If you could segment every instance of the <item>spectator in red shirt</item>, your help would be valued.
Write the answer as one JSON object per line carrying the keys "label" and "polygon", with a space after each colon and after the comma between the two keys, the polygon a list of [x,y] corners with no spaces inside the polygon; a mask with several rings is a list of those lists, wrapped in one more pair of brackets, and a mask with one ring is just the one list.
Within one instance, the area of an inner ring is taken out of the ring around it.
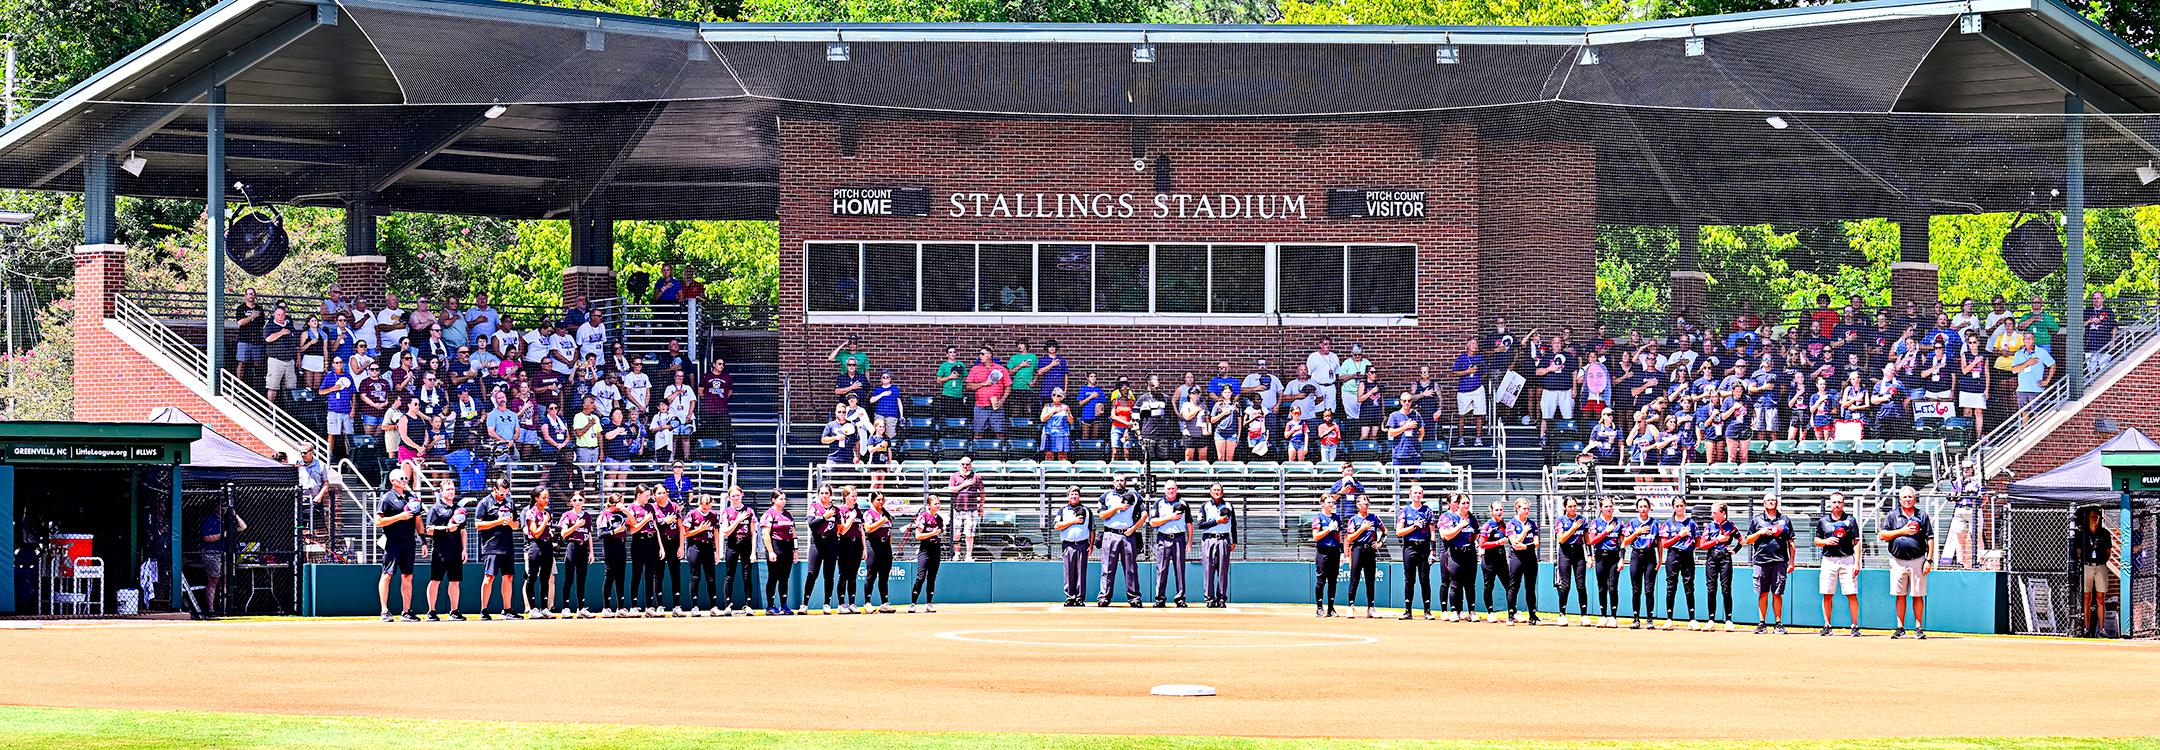
{"label": "spectator in red shirt", "polygon": [[1841,320],[1839,314],[1831,308],[1830,297],[1826,294],[1819,294],[1816,301],[1819,309],[1810,315],[1811,327],[1817,336],[1824,339],[1832,339]]}
{"label": "spectator in red shirt", "polygon": [[1002,409],[1005,398],[1010,389],[1011,377],[1009,370],[996,362],[992,350],[986,345],[978,349],[978,363],[971,367],[963,386],[974,394],[975,402],[973,412],[973,438],[980,440],[985,432],[992,432],[1001,440],[1005,438],[1006,423]]}

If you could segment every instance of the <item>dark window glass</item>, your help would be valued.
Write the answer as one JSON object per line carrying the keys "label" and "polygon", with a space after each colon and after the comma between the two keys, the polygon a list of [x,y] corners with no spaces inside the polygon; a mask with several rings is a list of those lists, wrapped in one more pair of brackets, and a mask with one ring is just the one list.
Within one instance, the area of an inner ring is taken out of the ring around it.
{"label": "dark window glass", "polygon": [[1200,245],[1157,245],[1155,251],[1156,313],[1207,313],[1207,247]]}
{"label": "dark window glass", "polygon": [[1033,310],[1032,291],[1035,285],[1033,267],[1033,247],[1025,244],[985,244],[980,246],[978,261],[980,283],[978,311],[989,312],[1028,312]]}
{"label": "dark window glass", "polygon": [[1323,314],[1343,312],[1343,247],[1338,245],[1283,245],[1279,254],[1279,301],[1283,313]]}
{"label": "dark window glass", "polygon": [[1149,306],[1148,245],[1098,245],[1096,255],[1095,312],[1146,313]]}
{"label": "dark window glass", "polygon": [[916,312],[916,244],[875,243],[864,246],[865,285],[868,290],[864,310],[876,312]]}
{"label": "dark window glass", "polygon": [[1038,246],[1037,254],[1039,266],[1040,296],[1038,311],[1043,312],[1091,312],[1092,246],[1083,244],[1044,244]]}
{"label": "dark window glass", "polygon": [[975,308],[975,246],[971,244],[926,244],[922,246],[923,290],[923,312],[972,312]]}
{"label": "dark window glass", "polygon": [[1217,245],[1212,248],[1211,313],[1265,313],[1265,251],[1262,245]]}
{"label": "dark window glass", "polygon": [[1416,248],[1410,245],[1385,245],[1381,246],[1351,246],[1350,251],[1350,312],[1354,314],[1375,314],[1404,315],[1416,313],[1414,300]]}
{"label": "dark window glass", "polygon": [[816,243],[808,245],[807,260],[807,304],[810,311],[840,311],[852,312],[860,310],[859,246],[852,243]]}

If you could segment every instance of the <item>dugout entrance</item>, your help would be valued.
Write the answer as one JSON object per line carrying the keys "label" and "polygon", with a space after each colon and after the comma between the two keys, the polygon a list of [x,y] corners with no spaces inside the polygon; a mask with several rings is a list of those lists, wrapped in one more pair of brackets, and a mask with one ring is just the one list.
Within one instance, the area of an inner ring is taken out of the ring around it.
{"label": "dugout entrance", "polygon": [[14,568],[0,585],[0,616],[95,616],[121,613],[121,588],[136,590],[134,611],[140,611],[144,581],[154,590],[164,589],[179,554],[170,521],[180,501],[174,489],[192,442],[201,436],[200,425],[43,422],[0,422],[0,531],[12,542]]}

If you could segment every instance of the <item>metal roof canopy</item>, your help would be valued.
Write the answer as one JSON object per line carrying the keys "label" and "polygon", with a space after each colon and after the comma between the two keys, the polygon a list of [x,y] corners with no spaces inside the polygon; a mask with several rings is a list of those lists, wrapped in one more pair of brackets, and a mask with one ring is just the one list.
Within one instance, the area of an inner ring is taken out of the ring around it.
{"label": "metal roof canopy", "polygon": [[[1063,117],[1113,121],[1319,118],[1475,126],[1488,138],[1579,139],[1598,143],[1600,220],[1612,223],[1739,223],[2011,209],[2064,179],[2060,146],[2065,94],[2079,94],[2089,114],[2160,113],[2160,66],[2054,0],[1884,0],[1712,17],[1581,27],[1490,27],[915,24],[702,24],[478,0],[226,0],[0,132],[0,187],[81,191],[86,153],[148,158],[143,175],[114,174],[119,194],[203,199],[207,91],[225,86],[228,172],[260,201],[334,206],[368,193],[375,209],[550,219],[597,200],[619,219],[774,219],[777,212],[777,117],[942,119]],[[2089,206],[2151,203],[2130,171],[2160,154],[2160,121],[2137,117],[2096,120],[2084,141]],[[1772,113],[1802,124],[1774,140],[1760,124]],[[1131,44],[1157,44],[1156,63],[1133,63]],[[1707,56],[1683,57],[1680,38],[1703,37]],[[1956,20],[1971,12],[1984,17],[1981,33],[1961,33]],[[1460,48],[1460,65],[1434,64],[1440,45]],[[830,43],[849,44],[849,62],[826,61]],[[1600,52],[1600,65],[1577,65],[1584,47]],[[1949,117],[2033,113],[2051,118]]]}

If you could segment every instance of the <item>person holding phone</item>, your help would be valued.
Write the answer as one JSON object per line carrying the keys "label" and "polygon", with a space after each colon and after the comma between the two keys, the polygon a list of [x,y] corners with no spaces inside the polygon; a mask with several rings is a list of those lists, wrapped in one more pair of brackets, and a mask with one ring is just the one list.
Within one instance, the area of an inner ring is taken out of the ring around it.
{"label": "person holding phone", "polygon": [[1792,523],[1779,509],[1779,499],[1775,493],[1766,493],[1762,501],[1763,511],[1750,519],[1749,531],[1742,541],[1750,546],[1754,567],[1754,582],[1758,595],[1758,624],[1753,632],[1760,635],[1772,629],[1779,635],[1787,634],[1783,620],[1787,577],[1795,568],[1797,558]]}

